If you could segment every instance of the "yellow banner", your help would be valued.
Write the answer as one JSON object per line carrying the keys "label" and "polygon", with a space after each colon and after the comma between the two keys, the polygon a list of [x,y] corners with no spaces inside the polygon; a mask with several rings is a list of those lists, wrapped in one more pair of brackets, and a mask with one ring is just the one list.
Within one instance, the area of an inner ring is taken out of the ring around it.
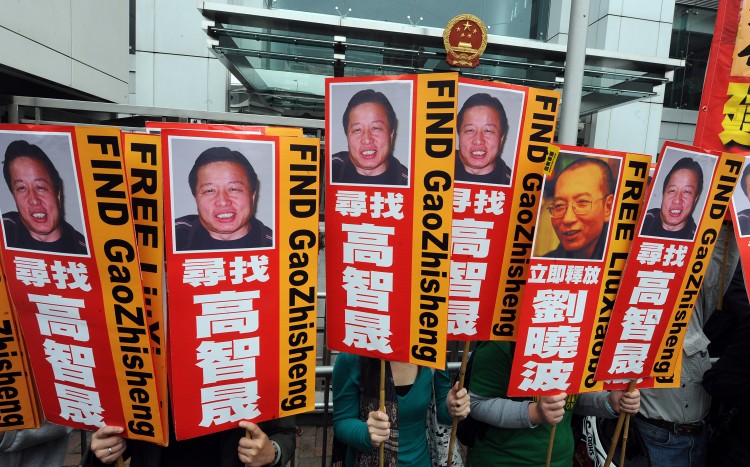
{"label": "yellow banner", "polygon": [[516,341],[518,328],[518,315],[528,272],[528,260],[531,254],[543,178],[543,171],[547,163],[554,136],[559,102],[559,93],[555,91],[530,88],[523,128],[523,139],[518,156],[519,160],[513,198],[511,205],[511,227],[506,242],[503,262],[491,332],[491,340]]}
{"label": "yellow banner", "polygon": [[596,381],[594,377],[611,315],[622,278],[622,274],[630,251],[631,244],[637,232],[638,219],[645,196],[652,156],[637,154],[626,154],[623,163],[623,172],[618,189],[618,198],[615,204],[616,208],[611,221],[609,242],[610,246],[602,274],[600,298],[588,348],[587,363],[583,371],[579,393],[603,390],[604,381]]}
{"label": "yellow banner", "polygon": [[706,210],[698,230],[699,235],[696,239],[687,270],[680,287],[680,292],[658,350],[651,372],[651,376],[664,379],[673,376],[678,368],[676,363],[681,353],[685,333],[701,286],[733,192],[741,173],[744,162],[744,155],[723,153],[716,166],[716,171],[708,193]]}
{"label": "yellow banner", "polygon": [[267,127],[266,126],[264,131],[266,135],[272,136],[289,137],[303,137],[303,131],[301,128],[287,127],[276,127],[271,126]]}
{"label": "yellow banner", "polygon": [[40,411],[37,405],[37,397],[30,370],[30,364],[25,356],[25,347],[20,332],[20,328],[10,300],[4,275],[0,266],[0,431],[28,429],[40,427]]}
{"label": "yellow banner", "polygon": [[120,130],[113,128],[76,127],[77,148],[92,236],[91,249],[96,258],[104,308],[118,388],[124,416],[127,437],[162,444],[166,444],[166,433],[162,428],[158,391],[154,371],[146,312],[140,275],[140,268],[134,235],[133,218],[120,145]]}
{"label": "yellow banner", "polygon": [[414,204],[413,216],[411,316],[409,354],[411,363],[441,369],[445,368],[446,360],[449,283],[450,279],[450,263],[449,259],[452,216],[453,183],[455,164],[455,143],[458,75],[454,73],[419,75],[417,81],[417,96],[414,112],[416,116],[414,136],[415,152],[413,172],[414,188],[413,196]]}
{"label": "yellow banner", "polygon": [[280,364],[279,383],[279,416],[296,414],[314,409],[315,395],[316,329],[317,307],[317,279],[320,184],[320,140],[305,138],[279,138],[280,162],[279,205],[279,288],[279,360]]}
{"label": "yellow banner", "polygon": [[139,259],[148,326],[161,411],[161,421],[163,428],[168,426],[167,352],[165,338],[165,308],[166,288],[164,282],[164,246],[165,240],[163,214],[163,175],[161,149],[161,139],[159,135],[124,133],[123,138],[126,170],[131,196],[131,206]]}

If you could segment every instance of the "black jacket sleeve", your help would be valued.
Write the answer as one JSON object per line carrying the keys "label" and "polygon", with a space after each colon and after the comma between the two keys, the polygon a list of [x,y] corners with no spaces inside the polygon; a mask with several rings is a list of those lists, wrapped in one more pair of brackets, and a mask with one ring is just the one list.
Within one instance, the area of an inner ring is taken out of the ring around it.
{"label": "black jacket sleeve", "polygon": [[750,385],[750,336],[750,319],[745,319],[736,330],[729,344],[721,357],[709,370],[704,373],[703,385],[707,392],[732,406],[750,408],[750,400],[747,389]]}
{"label": "black jacket sleeve", "polygon": [[278,443],[281,453],[281,458],[278,465],[283,466],[294,458],[296,446],[296,424],[294,416],[281,418],[260,423],[259,427],[265,432],[269,439]]}

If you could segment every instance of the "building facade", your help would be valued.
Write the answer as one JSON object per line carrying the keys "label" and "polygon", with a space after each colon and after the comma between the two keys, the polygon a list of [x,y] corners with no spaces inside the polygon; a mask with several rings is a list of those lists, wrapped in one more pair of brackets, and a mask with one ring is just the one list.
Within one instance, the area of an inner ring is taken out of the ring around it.
{"label": "building facade", "polygon": [[[489,27],[488,48],[478,69],[461,71],[467,76],[541,87],[562,87],[571,0],[486,0],[458,3],[447,0],[334,0],[323,2],[296,0],[232,0],[194,3],[181,0],[134,0],[104,4],[94,0],[37,0],[30,2],[13,2],[0,17],[0,81],[0,94],[104,102],[147,108],[179,109],[184,117],[196,112],[236,113],[307,119],[323,119],[324,77],[375,74],[394,74],[448,70],[442,47],[442,28],[456,14],[471,13],[481,18]],[[664,140],[691,143],[718,0],[591,0],[588,18],[587,55],[578,142],[582,145],[657,155]],[[8,122],[12,115],[7,110],[0,118]]]}

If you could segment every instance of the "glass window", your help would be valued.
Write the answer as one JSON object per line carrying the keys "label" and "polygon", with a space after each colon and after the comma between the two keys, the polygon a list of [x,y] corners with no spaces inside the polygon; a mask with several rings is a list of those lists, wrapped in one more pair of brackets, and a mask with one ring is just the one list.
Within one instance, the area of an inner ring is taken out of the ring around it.
{"label": "glass window", "polygon": [[685,59],[685,68],[676,70],[674,74],[674,81],[667,84],[664,103],[665,107],[695,110],[699,108],[716,16],[716,11],[692,6],[675,5],[675,9],[670,47],[670,58]]}
{"label": "glass window", "polygon": [[478,16],[489,28],[488,33],[498,35],[541,40],[546,40],[550,0],[484,0],[469,2],[459,2],[452,0],[339,0],[332,2],[312,2],[308,0],[266,0],[265,4],[271,9],[282,9],[390,22],[418,26],[444,28],[451,19],[460,14],[472,14]]}

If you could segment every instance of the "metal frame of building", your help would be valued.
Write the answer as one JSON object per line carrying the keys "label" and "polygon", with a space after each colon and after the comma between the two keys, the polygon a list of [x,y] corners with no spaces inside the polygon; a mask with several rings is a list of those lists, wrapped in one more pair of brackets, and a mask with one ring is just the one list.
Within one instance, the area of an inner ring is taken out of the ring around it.
{"label": "metal frame of building", "polygon": [[[348,76],[350,70],[372,70],[372,74],[397,74],[445,71],[450,69],[444,60],[443,29],[297,11],[236,6],[199,1],[198,8],[205,19],[203,27],[208,37],[209,48],[251,94],[266,100],[260,108],[273,108],[275,103],[286,100],[290,106],[305,98],[305,106],[316,100],[321,107],[323,96],[305,95],[265,82],[262,76],[264,68],[260,63],[305,64],[329,76]],[[671,80],[672,71],[685,65],[683,60],[635,55],[588,48],[586,52],[581,116],[635,100],[655,96],[654,88]],[[502,81],[533,87],[560,88],[565,70],[566,46],[526,39],[489,35],[487,47],[477,70],[463,69],[461,75],[473,78]],[[303,49],[309,53],[286,53],[278,51],[290,45]],[[428,61],[433,66],[424,66]]]}

